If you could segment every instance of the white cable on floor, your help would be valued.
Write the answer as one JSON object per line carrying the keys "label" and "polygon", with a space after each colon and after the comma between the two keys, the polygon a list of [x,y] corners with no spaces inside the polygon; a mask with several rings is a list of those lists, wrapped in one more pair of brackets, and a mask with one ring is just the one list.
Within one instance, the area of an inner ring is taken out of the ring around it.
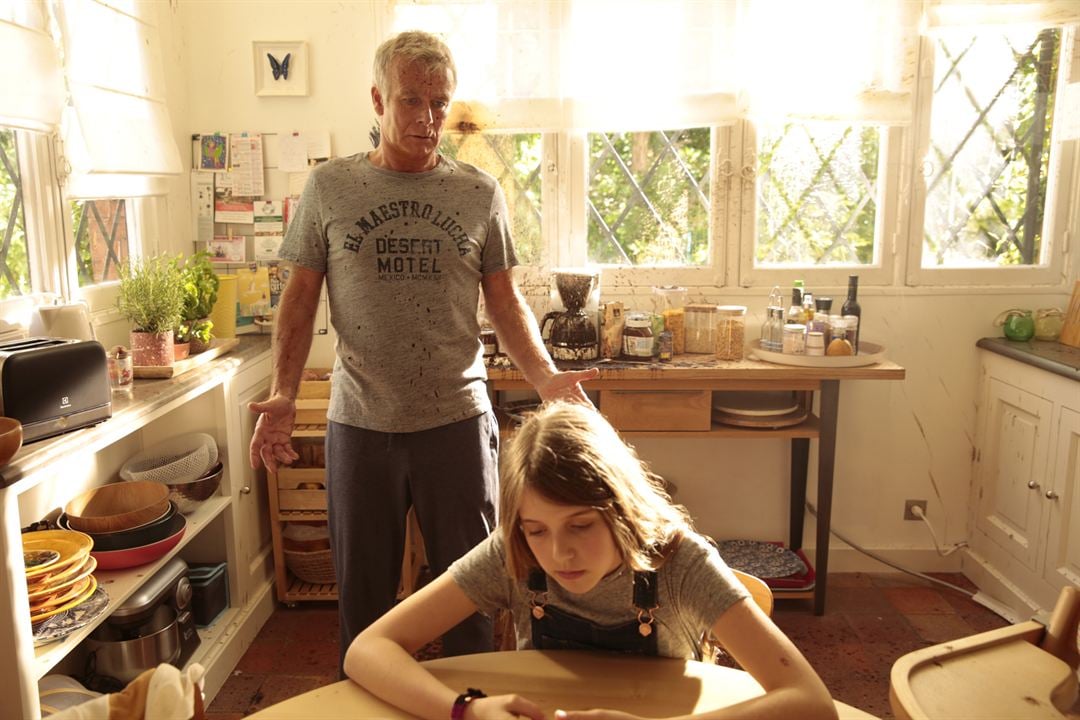
{"label": "white cable on floor", "polygon": [[927,527],[933,540],[937,553],[942,557],[947,557],[959,549],[969,546],[965,540],[955,544],[947,550],[943,550],[935,531],[932,525],[920,506],[916,505],[911,508],[911,514],[920,519]]}
{"label": "white cable on floor", "polygon": [[[951,589],[973,598],[975,593],[948,582],[902,566],[858,545],[843,535],[834,528],[830,528],[830,533],[856,550],[882,563],[900,571],[925,580]],[[810,513],[817,519],[817,510],[808,500],[806,506]]]}

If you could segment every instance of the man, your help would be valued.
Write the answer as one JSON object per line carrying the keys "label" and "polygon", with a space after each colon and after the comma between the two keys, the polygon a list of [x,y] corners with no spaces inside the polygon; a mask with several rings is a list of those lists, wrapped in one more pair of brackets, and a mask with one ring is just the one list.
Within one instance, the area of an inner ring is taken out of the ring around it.
{"label": "man", "polygon": [[[310,348],[316,305],[325,278],[337,344],[326,444],[330,537],[339,588],[342,654],[357,634],[393,605],[404,551],[405,517],[410,504],[415,507],[431,570],[437,576],[493,529],[498,495],[497,476],[498,429],[488,399],[476,313],[480,289],[501,345],[543,399],[587,400],[579,384],[597,371],[558,372],[544,349],[532,315],[512,281],[514,254],[505,199],[495,179],[471,166],[440,156],[438,146],[457,76],[447,45],[428,33],[405,32],[390,39],[377,49],[371,94],[382,137],[374,152],[337,159],[314,168],[279,255],[294,264],[277,313],[274,379],[271,398],[250,408],[260,414],[249,451],[253,468],[261,462],[271,471],[298,458],[291,445],[297,387]],[[445,655],[491,649],[491,622],[476,615],[443,637]]]}

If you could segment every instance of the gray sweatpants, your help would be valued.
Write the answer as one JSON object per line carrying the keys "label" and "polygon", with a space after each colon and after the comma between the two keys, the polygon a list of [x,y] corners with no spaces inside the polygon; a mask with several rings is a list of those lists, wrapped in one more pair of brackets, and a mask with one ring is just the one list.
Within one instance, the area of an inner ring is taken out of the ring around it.
{"label": "gray sweatpants", "polygon": [[[473,418],[425,431],[410,433],[383,433],[329,421],[325,440],[329,527],[334,567],[338,579],[341,659],[354,637],[394,605],[404,551],[407,510],[413,505],[424,541],[428,564],[434,576],[443,573],[451,563],[484,539],[494,529],[498,496],[498,425],[493,413],[488,412]],[[443,639],[443,652],[448,656],[492,650],[492,626],[489,618],[476,614],[447,633]]]}

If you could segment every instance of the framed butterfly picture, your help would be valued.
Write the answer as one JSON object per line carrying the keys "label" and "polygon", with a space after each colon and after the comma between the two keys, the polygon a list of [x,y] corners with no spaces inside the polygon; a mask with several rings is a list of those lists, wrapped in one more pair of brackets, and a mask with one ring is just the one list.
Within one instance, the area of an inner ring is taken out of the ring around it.
{"label": "framed butterfly picture", "polygon": [[254,88],[256,96],[306,96],[308,92],[308,60],[307,43],[298,41],[253,41]]}

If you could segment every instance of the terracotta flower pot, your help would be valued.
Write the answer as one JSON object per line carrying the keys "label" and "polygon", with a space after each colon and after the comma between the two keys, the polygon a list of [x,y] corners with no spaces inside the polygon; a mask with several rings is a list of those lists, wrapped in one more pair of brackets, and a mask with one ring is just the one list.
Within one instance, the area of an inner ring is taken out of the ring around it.
{"label": "terracotta flower pot", "polygon": [[191,347],[191,343],[174,343],[173,346],[174,356],[174,360],[181,360],[186,359],[189,355]]}
{"label": "terracotta flower pot", "polygon": [[173,332],[171,330],[160,333],[132,332],[130,336],[133,361],[134,366],[165,366],[172,365],[174,361],[173,338]]}

